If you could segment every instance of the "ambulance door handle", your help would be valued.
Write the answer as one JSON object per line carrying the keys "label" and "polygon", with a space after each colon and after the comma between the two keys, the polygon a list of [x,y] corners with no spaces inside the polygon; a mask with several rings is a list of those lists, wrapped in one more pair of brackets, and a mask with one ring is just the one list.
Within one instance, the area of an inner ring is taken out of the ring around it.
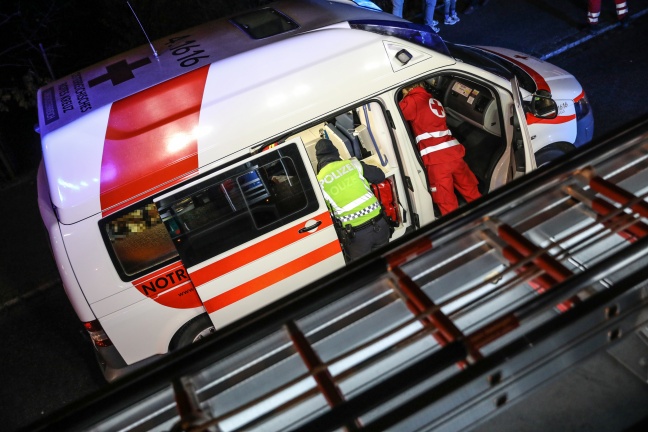
{"label": "ambulance door handle", "polygon": [[316,223],[310,226],[304,227],[298,230],[300,231],[297,232],[302,233],[313,230],[314,229],[321,225],[322,223],[321,221],[317,221]]}

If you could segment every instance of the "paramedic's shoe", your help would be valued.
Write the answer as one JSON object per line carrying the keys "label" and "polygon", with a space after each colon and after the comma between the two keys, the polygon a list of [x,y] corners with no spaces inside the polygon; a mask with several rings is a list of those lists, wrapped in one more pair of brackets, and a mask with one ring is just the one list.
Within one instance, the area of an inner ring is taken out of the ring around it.
{"label": "paramedic's shoe", "polygon": [[438,26],[433,24],[432,26],[429,26],[434,33],[439,33],[440,29]]}
{"label": "paramedic's shoe", "polygon": [[599,33],[599,28],[598,24],[586,24],[581,27],[581,31],[582,31],[590,35],[595,35]]}
{"label": "paramedic's shoe", "polygon": [[432,22],[433,26],[438,26],[439,22],[437,20],[433,20]]}
{"label": "paramedic's shoe", "polygon": [[624,29],[628,28],[630,24],[630,20],[628,16],[626,15],[623,19],[619,20],[622,29]]}
{"label": "paramedic's shoe", "polygon": [[454,13],[453,11],[453,15],[452,13],[451,17],[455,22],[456,23],[460,21],[460,19],[455,11]]}

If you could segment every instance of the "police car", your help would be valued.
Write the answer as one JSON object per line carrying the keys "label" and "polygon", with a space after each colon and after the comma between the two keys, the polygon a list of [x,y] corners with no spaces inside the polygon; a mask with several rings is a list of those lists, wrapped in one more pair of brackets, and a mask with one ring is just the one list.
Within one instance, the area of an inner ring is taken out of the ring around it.
{"label": "police car", "polygon": [[449,128],[466,148],[466,161],[478,178],[481,193],[488,192],[536,168],[537,164],[590,140],[591,117],[583,90],[574,77],[544,62],[502,49],[447,44],[428,28],[346,1],[282,1],[177,33],[99,63],[45,86],[37,94],[43,158],[38,177],[39,206],[66,293],[93,341],[106,378],[111,380],[166,353],[237,322],[346,264],[334,225],[316,178],[315,143],[324,136],[332,141],[344,159],[353,157],[381,168],[387,177],[394,230],[392,241],[438,218],[413,134],[397,107],[403,87],[422,81],[445,107]]}

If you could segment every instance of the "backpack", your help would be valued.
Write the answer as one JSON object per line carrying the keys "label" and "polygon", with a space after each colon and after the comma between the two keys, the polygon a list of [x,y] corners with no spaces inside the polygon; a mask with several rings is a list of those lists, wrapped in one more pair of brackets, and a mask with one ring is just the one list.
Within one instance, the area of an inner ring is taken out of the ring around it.
{"label": "backpack", "polygon": [[372,190],[377,199],[382,205],[383,211],[389,224],[395,227],[399,225],[400,219],[398,209],[398,201],[396,197],[393,181],[390,177],[377,184],[371,184]]}

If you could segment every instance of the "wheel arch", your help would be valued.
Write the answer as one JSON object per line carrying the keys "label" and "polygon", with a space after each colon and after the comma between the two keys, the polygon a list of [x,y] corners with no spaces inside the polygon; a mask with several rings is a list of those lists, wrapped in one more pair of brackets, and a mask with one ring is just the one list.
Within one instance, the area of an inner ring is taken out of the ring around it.
{"label": "wheel arch", "polygon": [[548,163],[576,149],[573,144],[566,142],[555,142],[543,147],[534,154],[536,161],[536,165],[539,167]]}
{"label": "wheel arch", "polygon": [[213,333],[215,330],[212,322],[207,313],[203,313],[194,317],[181,326],[174,334],[169,343],[169,351],[173,351],[190,344],[209,333]]}

